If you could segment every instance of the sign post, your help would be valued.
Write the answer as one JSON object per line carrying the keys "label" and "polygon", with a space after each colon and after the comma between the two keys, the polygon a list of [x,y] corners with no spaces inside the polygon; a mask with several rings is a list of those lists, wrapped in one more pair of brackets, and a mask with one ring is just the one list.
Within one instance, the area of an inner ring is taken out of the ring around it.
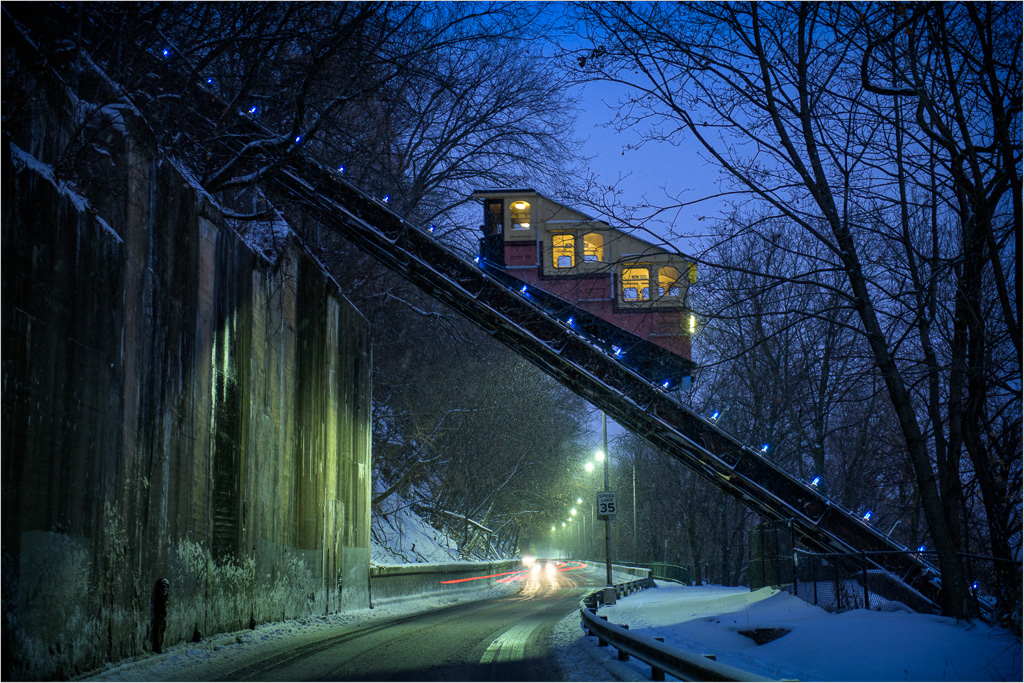
{"label": "sign post", "polygon": [[601,512],[602,494],[605,498],[604,502],[607,507],[610,503],[610,510],[606,507],[604,516],[605,526],[606,572],[606,587],[604,591],[604,604],[615,604],[615,590],[613,586],[613,578],[610,533],[610,522],[616,512],[615,493],[609,490],[609,472],[608,467],[610,458],[608,453],[607,432],[607,415],[602,410],[602,442],[604,457],[603,463],[604,467],[604,491],[598,494],[598,511]]}

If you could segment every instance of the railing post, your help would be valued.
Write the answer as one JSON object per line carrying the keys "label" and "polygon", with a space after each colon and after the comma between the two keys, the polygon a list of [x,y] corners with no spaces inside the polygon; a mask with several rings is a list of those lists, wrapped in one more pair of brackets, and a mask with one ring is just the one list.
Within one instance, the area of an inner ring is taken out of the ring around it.
{"label": "railing post", "polygon": [[839,562],[834,562],[834,577],[835,593],[836,613],[840,612],[842,608],[841,601],[840,580],[840,571]]}
{"label": "railing post", "polygon": [[[652,681],[665,681],[665,674],[664,670],[652,664],[651,667],[651,677]],[[654,636],[653,639],[659,642],[664,642],[664,637]]]}
{"label": "railing post", "polygon": [[867,564],[866,553],[862,552],[861,554],[862,564],[862,572],[864,584],[864,599],[865,609],[870,609],[869,591],[868,584],[868,568]]}
{"label": "railing post", "polygon": [[759,568],[760,566],[759,584],[756,588],[761,588],[767,585],[767,571],[765,565],[765,554],[764,550],[765,542],[765,534],[761,532],[758,545],[758,550],[760,555],[760,559]]}
{"label": "railing post", "polygon": [[816,557],[812,563],[811,568],[814,600],[813,604],[817,606],[818,604],[817,577],[818,558]]}
{"label": "railing post", "polygon": [[[621,648],[617,652],[617,659],[620,661],[629,661],[629,654]],[[629,625],[624,624],[619,625],[624,629],[627,630],[629,629]]]}
{"label": "railing post", "polygon": [[[604,639],[600,633],[598,635],[598,645],[602,647],[608,645],[608,642]],[[600,616],[600,618],[606,621],[608,620],[608,616]]]}
{"label": "railing post", "polygon": [[793,519],[789,519],[789,528],[791,536],[790,552],[792,560],[792,569],[793,595],[799,597],[797,574],[798,563],[795,545],[795,529]]}

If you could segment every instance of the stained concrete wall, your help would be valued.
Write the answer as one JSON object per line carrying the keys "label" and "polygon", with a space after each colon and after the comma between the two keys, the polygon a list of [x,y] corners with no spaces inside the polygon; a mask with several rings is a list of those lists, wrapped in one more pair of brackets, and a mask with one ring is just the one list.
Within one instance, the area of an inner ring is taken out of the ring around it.
{"label": "stained concrete wall", "polygon": [[37,63],[27,65],[5,46],[2,265],[3,678],[60,678],[157,647],[267,621],[369,605],[370,425],[370,336],[365,320],[294,237],[285,238],[271,256],[254,251],[227,226],[219,210],[175,164],[160,154],[143,121],[98,86],[88,96],[47,78]]}

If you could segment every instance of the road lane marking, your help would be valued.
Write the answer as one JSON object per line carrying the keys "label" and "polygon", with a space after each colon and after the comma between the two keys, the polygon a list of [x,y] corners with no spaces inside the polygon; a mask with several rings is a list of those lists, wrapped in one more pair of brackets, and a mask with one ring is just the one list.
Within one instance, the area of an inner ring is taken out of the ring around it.
{"label": "road lane marking", "polygon": [[540,622],[527,622],[513,627],[500,635],[492,641],[481,658],[481,664],[524,660],[526,644],[535,631],[541,626]]}

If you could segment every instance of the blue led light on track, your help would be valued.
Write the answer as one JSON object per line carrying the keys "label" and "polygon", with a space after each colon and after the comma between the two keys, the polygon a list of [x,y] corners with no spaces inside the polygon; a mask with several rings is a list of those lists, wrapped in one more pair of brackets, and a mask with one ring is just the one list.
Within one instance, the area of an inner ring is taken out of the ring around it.
{"label": "blue led light on track", "polygon": [[525,295],[526,293],[527,295],[528,291],[527,285],[523,285],[520,289],[520,292]]}
{"label": "blue led light on track", "polygon": [[567,321],[567,322],[569,326],[573,326],[574,324],[574,317],[570,316]]}
{"label": "blue led light on track", "polygon": [[925,552],[926,550],[926,546],[922,545],[916,550],[919,552]]}
{"label": "blue led light on track", "polygon": [[340,165],[337,170],[338,170],[338,172],[343,174],[345,171],[345,167],[344,165]]}
{"label": "blue led light on track", "polygon": [[820,483],[821,479],[819,476],[815,476],[811,482],[811,485],[816,487]]}
{"label": "blue led light on track", "polygon": [[294,140],[295,143],[298,144],[302,142],[302,137],[301,135],[297,135]]}
{"label": "blue led light on track", "polygon": [[388,203],[390,200],[390,195],[388,194],[389,195],[385,195],[382,200],[384,203]]}
{"label": "blue led light on track", "polygon": [[763,453],[767,453],[769,449],[769,444],[766,443],[762,445],[760,452]]}
{"label": "blue led light on track", "polygon": [[715,411],[711,416],[711,420],[716,421],[718,420],[721,414],[720,411]]}
{"label": "blue led light on track", "polygon": [[863,520],[866,521],[870,521],[873,513],[869,509],[863,516]]}
{"label": "blue led light on track", "polygon": [[247,111],[251,114],[254,115],[258,113],[258,108],[255,104]]}
{"label": "blue led light on track", "polygon": [[165,47],[162,51],[162,55],[165,57],[169,57],[171,53],[169,49]]}

